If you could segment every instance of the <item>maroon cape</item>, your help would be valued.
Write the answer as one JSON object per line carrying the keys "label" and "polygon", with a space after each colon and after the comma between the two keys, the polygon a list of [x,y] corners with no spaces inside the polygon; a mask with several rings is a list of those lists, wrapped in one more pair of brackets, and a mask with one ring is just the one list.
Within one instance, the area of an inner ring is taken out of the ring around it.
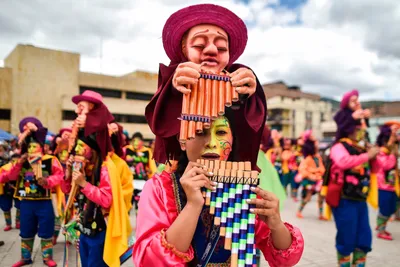
{"label": "maroon cape", "polygon": [[[178,160],[181,152],[179,141],[180,123],[178,119],[181,115],[182,103],[182,94],[172,86],[172,81],[173,75],[178,64],[172,64],[168,66],[160,64],[158,80],[158,89],[148,105],[147,104],[145,115],[151,129],[156,136],[154,155],[154,159],[160,163],[165,163],[167,160],[174,159]],[[235,111],[236,140],[238,148],[235,158],[241,161],[251,161],[253,170],[256,166],[261,137],[266,120],[267,109],[265,95],[261,85],[257,78],[257,86],[255,94],[241,102],[239,109]],[[226,71],[233,72],[239,68],[247,66],[237,64],[232,64]]]}

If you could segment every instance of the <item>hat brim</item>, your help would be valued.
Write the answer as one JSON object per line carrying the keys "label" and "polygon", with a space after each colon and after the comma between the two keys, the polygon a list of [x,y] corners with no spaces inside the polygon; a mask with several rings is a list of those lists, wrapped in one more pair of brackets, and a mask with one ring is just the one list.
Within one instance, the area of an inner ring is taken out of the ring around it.
{"label": "hat brim", "polygon": [[236,14],[225,8],[217,5],[209,4],[201,4],[187,7],[180,10],[171,15],[165,24],[162,35],[164,50],[172,62],[182,62],[187,60],[182,51],[182,37],[189,29],[197,25],[204,24],[211,24],[220,27],[226,31],[229,37],[229,47],[230,59],[229,64],[231,64],[237,60],[243,53],[247,43],[248,38],[246,24]]}
{"label": "hat brim", "polygon": [[400,122],[398,121],[388,121],[384,123],[385,126],[389,126],[390,127],[394,125],[398,126],[400,129]]}
{"label": "hat brim", "polygon": [[103,103],[99,100],[95,98],[88,96],[79,95],[72,97],[72,102],[76,104],[77,104],[82,101],[87,101],[91,103],[97,104],[101,104]]}

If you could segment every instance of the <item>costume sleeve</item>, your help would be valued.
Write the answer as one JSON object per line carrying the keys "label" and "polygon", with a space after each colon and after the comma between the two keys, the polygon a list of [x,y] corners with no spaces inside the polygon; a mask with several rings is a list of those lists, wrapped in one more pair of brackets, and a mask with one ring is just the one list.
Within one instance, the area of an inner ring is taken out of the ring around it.
{"label": "costume sleeve", "polygon": [[387,171],[392,169],[395,167],[396,163],[396,159],[395,155],[392,154],[388,155],[381,153],[379,153],[376,159],[378,163],[382,167],[383,171]]}
{"label": "costume sleeve", "polygon": [[14,181],[18,179],[18,176],[22,168],[22,164],[18,163],[17,162],[14,166],[13,164],[9,170],[3,170],[0,175],[0,183],[6,183],[4,182]]}
{"label": "costume sleeve", "polygon": [[104,164],[101,169],[100,179],[100,183],[99,186],[95,186],[89,183],[86,184],[86,185],[81,191],[89,200],[97,204],[106,209],[110,208],[112,201],[112,195],[110,178],[108,173],[107,168]]}
{"label": "costume sleeve", "polygon": [[157,266],[178,266],[182,267],[186,266],[186,263],[192,260],[194,256],[194,251],[191,246],[187,252],[180,252],[172,245],[168,243],[165,237],[165,233],[172,223],[170,219],[166,205],[174,205],[174,203],[169,203],[162,197],[166,194],[163,190],[158,179],[152,178],[146,182],[146,184],[142,192],[140,202],[139,201],[140,211],[137,217],[137,224],[136,235],[137,239],[134,247],[133,256],[134,265],[138,267]]}
{"label": "costume sleeve", "polygon": [[261,250],[265,258],[268,262],[270,267],[290,267],[296,265],[299,261],[303,253],[304,247],[304,240],[300,230],[297,228],[287,223],[284,224],[291,234],[292,238],[292,243],[288,249],[284,250],[279,250],[274,247],[270,229],[268,227],[265,223],[258,219],[257,216],[255,228],[256,227],[255,231],[256,247]]}
{"label": "costume sleeve", "polygon": [[366,162],[368,162],[368,153],[364,153],[359,155],[350,155],[348,151],[346,149],[341,143],[337,143],[332,147],[331,151],[330,156],[332,160],[340,169],[345,170],[353,168],[362,164]]}
{"label": "costume sleeve", "polygon": [[47,189],[53,188],[54,187],[62,183],[64,176],[64,172],[62,167],[58,159],[54,157],[52,159],[52,165],[51,169],[52,171],[51,175],[47,177],[47,184],[44,186],[43,187]]}
{"label": "costume sleeve", "polygon": [[9,180],[10,171],[13,166],[11,162],[0,167],[0,183],[7,183]]}

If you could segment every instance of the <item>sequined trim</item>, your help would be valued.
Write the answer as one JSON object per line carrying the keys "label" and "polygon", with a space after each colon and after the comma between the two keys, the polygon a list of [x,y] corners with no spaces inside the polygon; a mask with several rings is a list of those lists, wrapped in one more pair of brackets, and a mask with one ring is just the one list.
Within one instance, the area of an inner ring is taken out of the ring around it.
{"label": "sequined trim", "polygon": [[170,250],[174,254],[178,257],[182,259],[186,262],[190,262],[193,258],[193,256],[191,256],[187,253],[184,253],[177,250],[174,245],[173,245],[169,243],[168,242],[165,237],[165,229],[162,229],[161,232],[161,242],[162,246]]}
{"label": "sequined trim", "polygon": [[178,215],[180,213],[182,209],[182,205],[181,200],[179,194],[179,188],[177,179],[174,173],[171,173],[172,180],[173,184],[174,195],[176,204],[176,209],[177,207]]}
{"label": "sequined trim", "polygon": [[287,223],[283,223],[289,231],[292,237],[292,242],[289,248],[284,250],[280,250],[275,248],[273,244],[271,233],[271,230],[269,233],[267,237],[267,243],[270,248],[271,248],[272,254],[272,255],[276,256],[278,255],[283,258],[288,258],[293,252],[298,250],[299,244],[299,240],[297,236],[296,232],[293,226]]}

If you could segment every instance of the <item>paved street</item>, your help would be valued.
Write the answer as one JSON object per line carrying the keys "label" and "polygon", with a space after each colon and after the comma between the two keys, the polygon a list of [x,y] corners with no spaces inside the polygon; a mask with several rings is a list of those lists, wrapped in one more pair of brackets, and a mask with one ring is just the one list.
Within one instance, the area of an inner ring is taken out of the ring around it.
{"label": "paved street", "polygon": [[[288,199],[285,204],[285,208],[282,214],[283,219],[301,228],[305,239],[305,248],[302,260],[297,266],[305,266],[309,267],[316,266],[336,266],[336,258],[334,246],[335,227],[333,222],[322,222],[317,220],[317,206],[315,201],[311,203],[305,208],[304,215],[304,219],[298,219],[294,216],[298,205]],[[389,225],[388,230],[394,235],[395,241],[387,241],[379,240],[374,237],[373,244],[373,250],[368,257],[368,266],[383,266],[388,267],[393,266],[399,266],[400,258],[400,222],[394,222]],[[0,229],[0,240],[4,240],[6,244],[0,248],[0,267],[6,267],[10,266],[20,258],[20,243],[18,233],[16,229],[9,232],[4,232]],[[63,254],[64,244],[63,237],[60,235],[59,242],[55,247],[55,258],[60,266],[63,266]],[[43,266],[38,239],[36,239],[34,250],[34,264],[31,266]],[[371,210],[370,217],[371,221],[371,225],[375,226],[376,212]],[[69,266],[75,266],[74,253],[70,258]],[[4,220],[2,212],[0,218],[0,228],[4,228]],[[126,267],[133,266],[132,261],[129,260],[122,266]],[[268,266],[268,264],[264,261],[261,266]]]}

